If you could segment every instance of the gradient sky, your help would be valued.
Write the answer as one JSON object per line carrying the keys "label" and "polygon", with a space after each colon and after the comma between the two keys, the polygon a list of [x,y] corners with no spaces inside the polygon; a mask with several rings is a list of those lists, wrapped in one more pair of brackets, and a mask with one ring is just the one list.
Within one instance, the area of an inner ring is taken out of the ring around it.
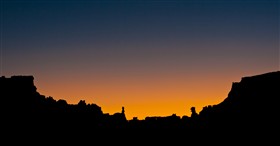
{"label": "gradient sky", "polygon": [[51,96],[55,99],[64,99],[71,104],[75,104],[82,99],[89,103],[94,103],[101,106],[103,112],[112,114],[116,112],[121,112],[121,106],[125,107],[127,118],[137,117],[141,120],[147,116],[168,116],[174,114],[181,116],[186,115],[190,116],[190,107],[195,106],[198,112],[205,106],[219,103],[226,98],[233,82],[239,82],[241,77],[254,75],[279,70],[279,1],[275,0],[184,0],[155,0],[151,1],[121,0],[101,0],[97,1],[81,0],[28,0],[22,1],[16,0],[1,0],[1,76],[24,75],[33,75],[38,90],[42,95]]}

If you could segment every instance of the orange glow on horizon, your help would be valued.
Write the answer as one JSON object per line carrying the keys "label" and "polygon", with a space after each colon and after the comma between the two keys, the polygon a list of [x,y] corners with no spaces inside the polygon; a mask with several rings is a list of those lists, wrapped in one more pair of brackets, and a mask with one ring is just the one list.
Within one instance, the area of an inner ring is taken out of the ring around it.
{"label": "orange glow on horizon", "polygon": [[[207,76],[203,77],[193,77],[188,78],[181,76],[167,76],[165,77],[149,77],[148,79],[142,78],[111,78],[106,80],[104,79],[97,80],[78,78],[67,79],[57,82],[50,81],[45,84],[46,82],[41,81],[35,77],[35,84],[37,87],[39,93],[46,96],[52,96],[55,100],[64,99],[70,104],[77,104],[81,100],[86,100],[87,103],[94,103],[102,108],[103,113],[113,114],[117,112],[121,112],[121,107],[124,106],[127,119],[129,120],[135,117],[142,119],[149,116],[168,116],[175,114],[178,116],[191,115],[190,109],[192,106],[196,107],[196,111],[199,113],[204,106],[217,104],[221,102],[226,98],[228,93],[230,90],[232,82],[227,79]],[[234,81],[239,81],[240,80],[232,80]]]}
{"label": "orange glow on horizon", "polygon": [[52,96],[55,100],[64,99],[70,104],[77,104],[80,100],[84,100],[88,103],[92,103],[96,104],[102,108],[103,113],[113,114],[121,111],[123,105],[125,108],[125,113],[128,120],[138,116],[138,119],[143,119],[148,116],[168,116],[175,114],[181,117],[185,115],[190,116],[191,114],[190,108],[194,106],[199,113],[204,106],[219,104],[226,98],[231,88],[233,82],[240,82],[242,77],[255,75],[275,70],[275,65],[265,64],[258,69],[247,68],[247,64],[233,64],[232,66],[223,68],[222,66],[208,65],[204,65],[207,67],[193,66],[190,68],[179,68],[179,66],[168,66],[168,68],[160,67],[152,65],[144,68],[138,67],[108,68],[108,70],[99,68],[95,71],[93,67],[86,71],[74,70],[56,70],[56,72],[48,72],[47,76],[43,71],[34,75],[34,82],[40,94],[47,96]]}

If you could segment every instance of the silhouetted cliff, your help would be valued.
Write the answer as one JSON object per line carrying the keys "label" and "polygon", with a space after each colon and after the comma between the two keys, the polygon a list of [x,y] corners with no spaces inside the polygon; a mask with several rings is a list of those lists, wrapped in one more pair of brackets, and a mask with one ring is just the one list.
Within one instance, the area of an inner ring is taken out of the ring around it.
{"label": "silhouetted cliff", "polygon": [[[124,113],[119,114],[117,113],[113,115],[104,114],[99,106],[95,104],[87,104],[84,100],[80,100],[79,104],[68,104],[64,99],[55,100],[51,97],[46,97],[38,93],[35,86],[33,81],[35,77],[31,76],[12,76],[11,78],[1,77],[0,80],[1,110],[1,114],[3,118],[4,123],[12,128],[15,126],[38,125],[43,128],[50,128],[55,127],[59,125],[59,128],[78,128],[76,129],[85,128],[105,128],[109,127],[112,128],[116,128],[126,123],[126,119]],[[118,121],[116,125],[116,121]]]}
{"label": "silhouetted cliff", "polygon": [[280,95],[280,72],[277,71],[249,77],[243,77],[241,81],[236,83],[232,83],[232,88],[225,100],[218,104],[214,105],[205,106],[199,114],[200,122],[202,126],[209,128],[227,128],[234,129],[238,128],[247,129],[269,129],[275,126],[278,120],[278,102]]}

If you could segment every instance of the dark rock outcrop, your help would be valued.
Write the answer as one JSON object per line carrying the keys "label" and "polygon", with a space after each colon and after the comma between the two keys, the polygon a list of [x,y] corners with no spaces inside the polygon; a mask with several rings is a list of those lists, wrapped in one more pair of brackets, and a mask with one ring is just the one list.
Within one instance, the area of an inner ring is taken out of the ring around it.
{"label": "dark rock outcrop", "polygon": [[1,111],[2,120],[5,124],[7,126],[11,128],[20,128],[25,127],[34,126],[46,129],[61,128],[67,129],[70,128],[74,129],[93,128],[101,128],[108,127],[115,128],[120,126],[111,122],[106,122],[110,119],[118,120],[121,125],[121,122],[127,121],[123,112],[121,116],[107,115],[102,113],[101,107],[95,104],[87,104],[84,100],[80,100],[79,104],[68,104],[67,101],[62,99],[56,100],[51,97],[45,97],[44,95],[40,95],[37,91],[37,89],[34,84],[34,76],[12,76],[11,78],[1,77],[0,79]]}
{"label": "dark rock outcrop", "polygon": [[256,129],[271,129],[275,128],[277,121],[279,113],[278,112],[278,102],[280,95],[280,71],[277,71],[249,77],[243,77],[240,82],[234,83],[232,84],[232,88],[225,100],[218,104],[214,105],[205,106],[199,114],[200,121],[202,126],[209,128],[242,129]]}

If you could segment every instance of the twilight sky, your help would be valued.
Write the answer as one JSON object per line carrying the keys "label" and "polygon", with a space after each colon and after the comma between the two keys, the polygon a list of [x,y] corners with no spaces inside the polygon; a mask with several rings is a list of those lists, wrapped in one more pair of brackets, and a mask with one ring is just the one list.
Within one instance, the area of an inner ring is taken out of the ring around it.
{"label": "twilight sky", "polygon": [[225,99],[231,87],[232,82],[239,82],[241,77],[254,75],[279,70],[279,0],[179,0],[154,0],[150,1],[130,0],[100,0],[96,1],[82,0],[21,0],[1,0],[1,75],[9,77],[13,75],[33,75],[38,91],[45,96],[52,96],[55,100],[64,99],[71,104],[75,104],[82,99],[89,103],[95,103],[101,107],[103,112],[112,114],[121,111],[121,106],[125,107],[127,118],[137,117],[141,120],[147,116],[190,115],[190,107],[195,106],[198,112],[205,106],[219,103]]}

